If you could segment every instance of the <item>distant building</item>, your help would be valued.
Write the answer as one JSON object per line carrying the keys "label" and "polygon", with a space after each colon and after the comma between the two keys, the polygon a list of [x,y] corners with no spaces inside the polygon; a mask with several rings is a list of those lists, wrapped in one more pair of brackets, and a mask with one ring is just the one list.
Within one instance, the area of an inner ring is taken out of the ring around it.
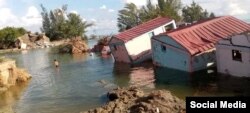
{"label": "distant building", "polygon": [[250,25],[240,20],[230,16],[225,16],[223,17],[219,17],[212,19],[207,20],[198,22],[194,24],[184,27],[178,28],[178,29],[155,36],[151,39],[152,43],[152,56],[154,64],[159,66],[171,68],[189,72],[192,72],[204,69],[213,65],[216,61],[215,54],[215,44],[220,40],[228,37],[236,33],[241,33],[250,30]]}
{"label": "distant building", "polygon": [[223,39],[219,41],[216,45],[216,50],[217,66],[218,72],[235,76],[245,76],[250,77],[250,32],[247,32],[245,33],[234,35],[231,37],[227,39]]}
{"label": "distant building", "polygon": [[159,17],[149,21],[130,29],[120,33],[112,37],[109,43],[110,48],[113,56],[116,62],[121,62],[134,64],[135,63],[139,63],[148,59],[151,59],[151,45],[150,41],[151,37],[167,31],[171,29],[175,29],[176,28],[175,21],[171,19],[167,18]]}

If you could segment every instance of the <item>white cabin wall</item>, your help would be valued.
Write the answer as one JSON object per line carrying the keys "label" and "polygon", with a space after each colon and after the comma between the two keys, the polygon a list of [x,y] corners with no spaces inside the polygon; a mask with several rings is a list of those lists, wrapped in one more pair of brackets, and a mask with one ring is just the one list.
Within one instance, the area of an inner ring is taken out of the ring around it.
{"label": "white cabin wall", "polygon": [[125,45],[128,51],[129,55],[137,55],[144,51],[149,50],[151,48],[150,39],[149,35],[148,34],[144,34],[140,36],[129,41],[130,42],[125,43]]}
{"label": "white cabin wall", "polygon": [[[246,76],[250,77],[250,49],[248,48],[232,46],[222,45],[216,45],[216,49],[217,49],[216,53],[217,61],[217,66],[218,72],[231,75],[238,76]],[[233,60],[232,55],[232,50],[240,50],[242,54],[242,62]]]}
{"label": "white cabin wall", "polygon": [[165,30],[165,26],[172,24],[173,24],[173,27],[176,28],[175,22],[174,20],[157,28],[153,30],[143,34],[139,36],[138,37],[131,40],[126,43],[125,44],[126,47],[129,54],[130,55],[135,56],[133,55],[137,55],[144,51],[150,50],[151,48],[151,40],[150,42],[151,36],[150,38],[149,33],[154,32],[154,35],[158,35],[158,34],[166,32]]}
{"label": "white cabin wall", "polygon": [[[236,76],[246,76],[250,77],[250,36],[245,34],[239,34],[241,35],[236,35],[230,38],[230,40],[220,40],[218,44],[216,46],[217,51],[216,52],[217,66],[218,72],[226,74],[228,74]],[[241,51],[242,59],[242,61],[237,61],[233,60],[232,51],[233,50],[237,50]]]}

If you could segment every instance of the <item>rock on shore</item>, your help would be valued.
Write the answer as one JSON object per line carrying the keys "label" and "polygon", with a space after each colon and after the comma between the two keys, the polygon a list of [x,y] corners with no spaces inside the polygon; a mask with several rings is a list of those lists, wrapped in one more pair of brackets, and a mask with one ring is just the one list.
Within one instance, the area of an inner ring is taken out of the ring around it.
{"label": "rock on shore", "polygon": [[108,44],[111,38],[110,36],[104,36],[103,38],[99,39],[96,45],[94,45],[94,47],[90,50],[93,52],[98,52],[102,54],[103,55],[110,55],[111,53],[110,49]]}
{"label": "rock on shore", "polygon": [[62,53],[66,53],[79,54],[84,53],[89,51],[88,48],[88,47],[85,41],[80,38],[82,37],[75,37],[77,38],[73,38],[66,44],[62,45],[62,46],[63,47],[59,48],[59,52]]}
{"label": "rock on shore", "polygon": [[159,90],[153,91],[148,94],[146,94],[141,90],[137,88],[133,87],[129,88],[118,88],[108,93],[108,97],[110,101],[105,105],[99,108],[94,109],[81,113],[185,113],[186,109],[185,108],[185,101],[182,100],[172,95],[169,91],[163,90]]}
{"label": "rock on shore", "polygon": [[0,62],[0,91],[4,91],[8,89],[11,86],[16,85],[17,82],[25,82],[31,78],[31,77],[26,70],[18,68],[17,68],[14,60],[6,59],[5,59]]}

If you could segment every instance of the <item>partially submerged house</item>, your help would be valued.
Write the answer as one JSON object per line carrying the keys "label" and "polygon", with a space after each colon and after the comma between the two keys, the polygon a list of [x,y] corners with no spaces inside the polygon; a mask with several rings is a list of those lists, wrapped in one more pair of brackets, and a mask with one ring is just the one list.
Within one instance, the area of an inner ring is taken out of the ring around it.
{"label": "partially submerged house", "polygon": [[220,39],[224,39],[234,34],[239,33],[246,32],[244,31],[250,30],[250,25],[238,19],[231,16],[222,16],[224,17],[219,17],[203,21],[198,22],[191,25],[176,29],[169,32],[163,33],[157,36],[156,36],[151,39],[152,45],[152,54],[153,62],[155,65],[181,70],[183,71],[192,72],[204,69],[212,65],[216,61],[215,54],[215,45]]}
{"label": "partially submerged house", "polygon": [[146,60],[151,58],[151,45],[150,40],[152,36],[157,35],[166,31],[172,28],[174,29],[176,28],[175,21],[166,17],[159,17],[149,21],[130,29],[120,33],[112,37],[109,43],[109,46],[111,50],[111,52],[116,62],[121,62],[134,64],[135,63],[139,63]]}
{"label": "partially submerged house", "polygon": [[219,41],[216,45],[216,50],[217,66],[218,72],[235,76],[245,76],[250,77],[250,32],[245,32],[245,33],[234,35],[227,39],[223,39]]}

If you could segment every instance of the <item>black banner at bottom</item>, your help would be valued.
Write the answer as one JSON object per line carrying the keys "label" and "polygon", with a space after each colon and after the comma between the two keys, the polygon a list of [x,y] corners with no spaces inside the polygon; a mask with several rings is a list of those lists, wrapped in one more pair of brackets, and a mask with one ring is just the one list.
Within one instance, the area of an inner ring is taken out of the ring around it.
{"label": "black banner at bottom", "polygon": [[250,113],[250,97],[186,97],[186,113]]}

